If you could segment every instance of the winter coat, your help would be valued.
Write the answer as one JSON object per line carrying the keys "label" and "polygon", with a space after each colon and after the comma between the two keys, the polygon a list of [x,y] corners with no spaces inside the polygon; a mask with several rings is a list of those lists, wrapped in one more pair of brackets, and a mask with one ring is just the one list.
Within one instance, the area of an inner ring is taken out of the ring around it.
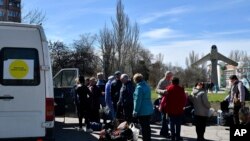
{"label": "winter coat", "polygon": [[128,103],[129,105],[133,104],[133,99],[134,87],[131,81],[126,82],[128,83],[123,84],[120,91],[120,95],[118,103],[119,103],[123,106],[126,106]]}
{"label": "winter coat", "polygon": [[113,102],[118,102],[120,94],[120,90],[122,86],[122,84],[121,80],[118,80],[116,79],[112,81],[111,84],[111,97]]}
{"label": "winter coat", "polygon": [[166,96],[166,105],[165,109],[166,113],[170,116],[178,116],[183,114],[184,112],[184,110],[183,109],[186,104],[186,95],[183,87],[178,86],[180,85],[175,85],[171,84],[171,85],[167,87],[167,90],[168,94]]}
{"label": "winter coat", "polygon": [[209,110],[211,106],[208,100],[207,93],[204,89],[201,89],[193,88],[193,90],[190,96],[189,97],[190,101],[193,103],[194,109],[194,114],[198,116],[208,116]]}
{"label": "winter coat", "polygon": [[133,114],[139,116],[144,116],[151,115],[153,112],[153,106],[151,100],[151,90],[147,83],[144,81],[142,81],[136,84],[136,86],[135,91],[133,95],[134,101],[134,105]]}
{"label": "winter coat", "polygon": [[234,82],[230,89],[230,103],[237,102],[234,100],[238,100],[240,102],[244,102],[245,100],[245,91],[244,86],[242,82],[237,80],[237,81]]}
{"label": "winter coat", "polygon": [[76,88],[75,86],[77,96],[79,97],[79,102],[82,106],[82,104],[85,105],[89,105],[89,102],[88,97],[89,97],[91,93],[88,88],[88,87],[82,84],[78,84]]}
{"label": "winter coat", "polygon": [[111,82],[113,81],[109,80],[106,84],[105,87],[105,102],[107,106],[111,109],[113,109],[113,104],[111,96]]}
{"label": "winter coat", "polygon": [[101,90],[95,85],[93,86],[88,86],[91,93],[90,98],[89,96],[89,100],[91,108],[92,109],[99,109],[100,107],[100,103],[99,98],[101,95]]}
{"label": "winter coat", "polygon": [[97,87],[102,91],[100,92],[105,92],[105,88],[106,82],[105,80],[98,80],[96,86],[97,84]]}

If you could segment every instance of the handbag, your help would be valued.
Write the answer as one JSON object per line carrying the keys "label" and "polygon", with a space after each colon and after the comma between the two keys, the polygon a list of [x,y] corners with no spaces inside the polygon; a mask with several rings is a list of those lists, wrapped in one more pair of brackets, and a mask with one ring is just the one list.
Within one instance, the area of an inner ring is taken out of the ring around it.
{"label": "handbag", "polygon": [[134,123],[131,123],[129,127],[132,131],[133,133],[133,141],[137,141],[139,136],[139,129],[135,127]]}
{"label": "handbag", "polygon": [[159,107],[159,111],[163,113],[166,113],[166,96],[163,96],[160,103]]}

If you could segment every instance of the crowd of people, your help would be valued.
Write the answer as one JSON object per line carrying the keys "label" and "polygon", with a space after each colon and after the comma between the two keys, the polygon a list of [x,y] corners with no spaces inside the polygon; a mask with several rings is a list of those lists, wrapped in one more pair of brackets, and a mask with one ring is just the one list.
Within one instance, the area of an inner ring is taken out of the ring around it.
{"label": "crowd of people", "polygon": [[77,111],[79,121],[79,125],[78,130],[83,130],[83,117],[85,120],[86,128],[86,132],[93,132],[93,129],[91,127],[91,122],[100,123],[101,121],[100,112],[100,108],[104,110],[105,116],[102,116],[103,124],[107,124],[108,119],[110,122],[117,121],[121,122],[125,120],[128,124],[133,123],[138,123],[140,126],[143,138],[143,140],[150,140],[151,136],[150,135],[151,132],[150,127],[150,119],[153,112],[153,106],[151,100],[151,88],[144,79],[142,74],[138,73],[133,76],[132,81],[126,73],[122,74],[119,70],[114,73],[115,74],[108,77],[108,81],[105,81],[103,73],[98,73],[96,78],[92,77],[88,79],[86,79],[82,76],[76,79],[76,84],[74,87],[75,97],[74,99]]}
{"label": "crowd of people", "polygon": [[[104,78],[103,73],[98,73],[97,76],[86,79],[82,76],[76,79],[76,84],[73,88],[75,92],[75,102],[79,123],[79,130],[83,130],[83,117],[85,120],[86,132],[93,132],[90,122],[101,123],[101,117],[104,125],[109,122],[119,121],[120,123],[124,121],[129,124],[133,123],[137,123],[140,127],[143,141],[151,141],[151,133],[150,122],[153,112],[153,105],[151,99],[151,88],[140,73],[136,73],[131,80],[128,74],[122,73],[120,71],[116,71],[113,75],[109,76],[107,82]],[[158,94],[159,102],[159,110],[161,113],[161,126],[160,135],[166,138],[170,138],[172,140],[183,140],[181,136],[181,126],[187,105],[193,107],[194,110],[193,117],[197,135],[197,141],[205,141],[204,135],[209,114],[209,110],[211,107],[207,95],[208,91],[206,88],[205,83],[201,82],[197,82],[193,88],[192,92],[189,95],[180,84],[180,79],[174,75],[171,71],[167,71],[164,76],[159,82],[156,88],[156,93]],[[228,107],[233,109],[234,124],[240,124],[249,125],[249,109],[245,105],[244,98],[245,94],[242,87],[242,83],[238,80],[236,76],[232,75],[230,78],[232,85],[228,99]],[[100,117],[100,108],[105,112],[104,116]]]}

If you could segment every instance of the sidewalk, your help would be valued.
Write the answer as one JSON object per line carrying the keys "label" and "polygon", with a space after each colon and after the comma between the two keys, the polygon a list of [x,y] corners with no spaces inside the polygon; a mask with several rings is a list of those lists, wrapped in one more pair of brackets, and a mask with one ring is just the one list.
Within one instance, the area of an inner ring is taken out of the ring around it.
{"label": "sidewalk", "polygon": [[[229,130],[225,130],[230,128],[228,127],[222,126],[218,126],[214,125],[216,126],[212,125],[214,126],[207,126],[206,129],[205,135],[205,139],[213,141],[229,141],[230,135]],[[182,126],[181,135],[184,139],[184,140],[193,141],[191,140],[196,140],[196,137],[195,126]]]}
{"label": "sidewalk", "polygon": [[[227,130],[225,129],[230,127],[218,126],[207,126],[205,134],[205,139],[209,140],[210,141],[229,141],[230,133],[229,135],[229,130]],[[196,141],[197,136],[195,130],[195,126],[188,126],[182,125],[181,130],[181,137],[183,137],[183,140],[186,141]],[[167,139],[160,136],[159,137],[160,127],[162,126],[158,125],[151,125],[151,137],[152,141],[169,141],[172,139]],[[141,136],[140,134],[139,138],[140,137],[139,141],[142,141]]]}
{"label": "sidewalk", "polygon": [[[207,126],[205,134],[205,139],[209,140],[210,141],[229,141],[230,133],[229,135],[229,130],[225,130],[228,129],[229,129],[229,127],[213,125],[214,126]],[[181,130],[181,136],[183,137],[184,141],[196,141],[196,137],[195,126],[190,126],[182,125]],[[161,126],[160,124],[151,124],[151,137],[152,141],[170,141],[170,139],[167,139],[159,135],[160,130]],[[69,124],[67,125],[73,124],[77,125],[77,118],[66,118],[65,121],[65,125]],[[95,131],[96,132],[91,133],[92,139],[90,139],[94,141],[96,138],[96,141],[98,140],[99,136],[99,132]],[[56,118],[56,121],[62,123],[63,123],[63,118]],[[84,137],[88,137],[88,139],[84,139],[82,138],[83,141],[88,140],[89,140],[90,136],[86,136]],[[137,141],[142,141],[141,136],[140,134],[139,136],[139,140]]]}

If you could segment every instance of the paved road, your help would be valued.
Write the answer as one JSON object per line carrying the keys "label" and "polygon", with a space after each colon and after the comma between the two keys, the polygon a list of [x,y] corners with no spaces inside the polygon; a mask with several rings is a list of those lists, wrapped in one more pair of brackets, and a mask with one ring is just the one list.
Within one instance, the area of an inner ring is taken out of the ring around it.
{"label": "paved road", "polygon": [[[79,131],[74,127],[77,127],[77,119],[75,118],[65,118],[65,122],[63,118],[56,118],[55,127],[56,125],[56,141],[98,141],[99,133],[100,132],[87,133],[83,131]],[[205,137],[207,140],[214,141],[229,141],[229,130],[226,130],[227,127],[219,126],[213,125],[215,126],[208,126],[206,129]],[[194,126],[184,126],[183,124],[181,131],[181,135],[184,139],[184,141],[196,141],[196,137],[195,128]],[[151,133],[152,141],[167,141],[169,140],[164,138],[160,136],[159,137],[160,125],[154,125],[156,124],[150,126],[152,131]],[[138,141],[142,141],[141,136],[140,134]]]}

